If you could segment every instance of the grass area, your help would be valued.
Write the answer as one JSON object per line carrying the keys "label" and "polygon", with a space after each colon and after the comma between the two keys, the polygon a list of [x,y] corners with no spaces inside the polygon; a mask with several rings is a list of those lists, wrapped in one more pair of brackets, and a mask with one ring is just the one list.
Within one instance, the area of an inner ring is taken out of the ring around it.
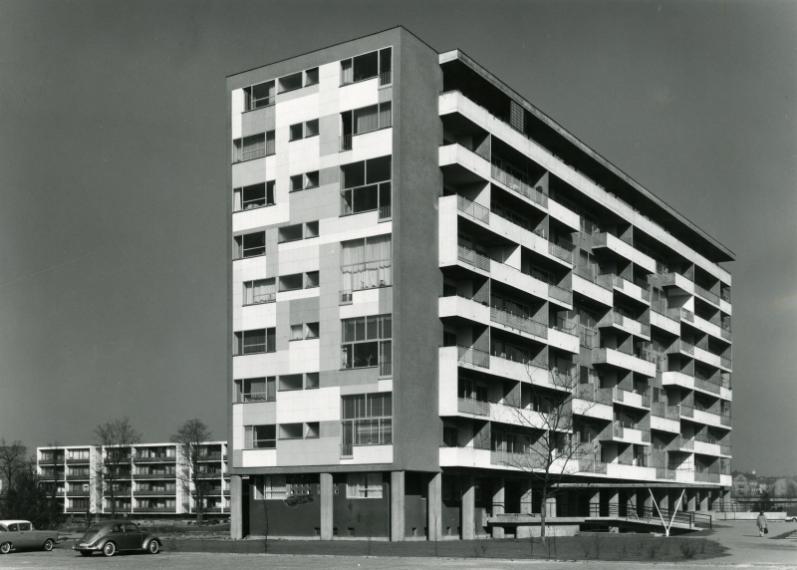
{"label": "grass area", "polygon": [[165,548],[176,551],[232,552],[244,553],[303,554],[354,556],[369,556],[475,558],[589,560],[626,561],[675,561],[707,559],[724,555],[727,549],[715,541],[706,538],[678,536],[667,537],[639,534],[586,533],[571,537],[549,537],[544,545],[540,539],[518,539],[427,542],[400,542],[349,540],[324,541],[316,540],[268,540],[267,551],[263,540],[232,541],[228,540],[204,540],[173,538],[165,540]]}

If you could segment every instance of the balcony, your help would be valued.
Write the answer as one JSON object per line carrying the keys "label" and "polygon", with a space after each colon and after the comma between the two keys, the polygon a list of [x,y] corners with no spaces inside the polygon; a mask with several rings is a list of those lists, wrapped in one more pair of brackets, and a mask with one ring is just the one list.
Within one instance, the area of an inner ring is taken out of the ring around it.
{"label": "balcony", "polygon": [[616,462],[616,463],[606,463],[607,470],[606,472],[607,476],[622,479],[647,480],[652,480],[656,478],[656,472],[655,468],[637,464]]}
{"label": "balcony", "polygon": [[612,421],[614,417],[614,413],[612,405],[611,395],[608,391],[588,383],[575,385],[574,396],[572,402],[572,410],[573,414],[585,416],[608,421]]}
{"label": "balcony", "polygon": [[697,482],[715,483],[718,484],[720,483],[720,472],[702,471],[694,471],[694,480]]}
{"label": "balcony", "polygon": [[135,507],[133,510],[134,513],[176,513],[176,506],[167,507],[163,506],[164,507],[158,507]]}
{"label": "balcony", "polygon": [[79,464],[88,465],[90,462],[90,457],[67,457],[65,462],[69,465],[75,465]]}
{"label": "balcony", "polygon": [[134,458],[135,464],[152,463],[173,463],[177,460],[175,456],[161,455],[152,455],[150,456],[139,456]]}
{"label": "balcony", "polygon": [[592,348],[592,360],[593,364],[605,364],[632,371],[651,378],[656,376],[656,364],[638,356],[615,349],[614,348]]}
{"label": "balcony", "polygon": [[490,407],[489,402],[470,398],[457,398],[457,408],[460,413],[468,414],[485,417],[489,417],[490,413]]}
{"label": "balcony", "polygon": [[175,488],[166,488],[164,489],[138,489],[134,491],[134,496],[173,496],[177,493]]}
{"label": "balcony", "polygon": [[716,294],[696,284],[695,283],[694,287],[696,295],[700,297],[704,300],[718,307],[719,307],[720,303],[720,297]]}
{"label": "balcony", "polygon": [[548,370],[547,360],[543,358],[528,359],[524,358],[513,358],[505,354],[491,353],[475,348],[458,346],[458,363],[465,366],[488,371],[493,374],[510,379],[530,383],[551,389],[568,391],[573,384],[567,375],[562,374],[555,377],[555,373]]}
{"label": "balcony", "polygon": [[158,479],[173,479],[176,477],[176,473],[172,472],[167,472],[141,472],[133,474],[133,478],[137,480]]}
{"label": "balcony", "polygon": [[695,389],[717,396],[719,396],[721,389],[720,384],[710,380],[700,379],[702,378],[695,377],[694,381],[694,385]]}
{"label": "balcony", "polygon": [[694,294],[694,283],[689,279],[683,275],[675,272],[667,272],[654,276],[654,282],[663,287],[676,287],[687,294]]}
{"label": "balcony", "polygon": [[619,291],[628,297],[643,304],[650,305],[650,291],[646,288],[641,287],[615,274],[604,274],[598,276],[597,283],[606,288],[611,288]]}
{"label": "balcony", "polygon": [[713,456],[719,456],[721,453],[721,446],[715,441],[710,440],[704,436],[695,436],[694,447],[694,452],[699,454]]}
{"label": "balcony", "polygon": [[516,314],[494,307],[490,307],[490,320],[495,323],[500,324],[509,329],[513,329],[521,331],[534,336],[546,339],[548,336],[548,325],[532,319],[525,315]]}
{"label": "balcony", "polygon": [[620,313],[616,310],[610,310],[598,323],[598,327],[615,327],[628,333],[645,339],[650,341],[650,326],[628,317]]}
{"label": "balcony", "polygon": [[694,439],[685,437],[681,435],[679,435],[672,440],[667,446],[666,449],[669,451],[673,451],[690,453],[694,453]]}
{"label": "balcony", "polygon": [[572,285],[573,291],[609,307],[613,307],[613,290],[597,283],[597,275],[592,274],[588,269],[576,265],[573,272]]}
{"label": "balcony", "polygon": [[695,379],[693,376],[677,371],[666,371],[661,374],[662,386],[678,386],[692,391],[695,387]]}
{"label": "balcony", "polygon": [[218,470],[210,470],[204,471],[197,473],[197,478],[201,479],[218,478],[222,476],[222,472],[219,468]]}
{"label": "balcony", "polygon": [[86,481],[90,479],[90,472],[86,471],[87,472],[66,473],[66,481],[72,481],[77,480],[81,481],[85,480]]}
{"label": "balcony", "polygon": [[691,419],[696,422],[715,427],[726,427],[730,426],[730,416],[723,415],[719,410],[713,411],[706,409],[693,409]]}
{"label": "balcony", "polygon": [[650,398],[648,394],[642,394],[625,390],[616,386],[612,388],[612,401],[626,406],[644,409],[650,409]]}
{"label": "balcony", "polygon": [[667,350],[667,354],[683,354],[694,358],[695,350],[695,346],[681,339],[677,339]]}
{"label": "balcony", "polygon": [[592,244],[593,249],[605,248],[625,259],[632,262],[651,273],[655,273],[656,269],[656,263],[654,259],[638,250],[632,245],[620,238],[610,233],[605,232],[593,235]]}
{"label": "balcony", "polygon": [[609,425],[600,435],[600,439],[607,441],[645,445],[650,443],[650,432],[645,430],[625,426],[619,421],[615,420],[613,424]]}

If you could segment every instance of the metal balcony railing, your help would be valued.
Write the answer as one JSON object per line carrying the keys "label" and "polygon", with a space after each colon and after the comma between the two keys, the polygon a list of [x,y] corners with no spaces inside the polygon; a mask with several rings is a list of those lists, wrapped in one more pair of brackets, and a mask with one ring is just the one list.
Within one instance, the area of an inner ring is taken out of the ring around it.
{"label": "metal balcony railing", "polygon": [[503,185],[534,202],[544,207],[547,207],[548,201],[548,197],[541,191],[529,184],[527,177],[508,163],[498,158],[494,158],[492,162],[491,169],[492,177]]}
{"label": "metal balcony railing", "polygon": [[716,305],[720,304],[719,303],[719,296],[716,294],[696,284],[694,286],[696,294],[706,300]]}
{"label": "metal balcony railing", "polygon": [[458,410],[459,412],[483,416],[489,416],[489,402],[470,398],[458,398]]}
{"label": "metal balcony railing", "polygon": [[491,261],[489,257],[483,254],[477,252],[462,245],[458,245],[458,259],[472,266],[485,271],[490,271],[490,263]]}
{"label": "metal balcony railing", "polygon": [[463,196],[459,195],[457,197],[457,206],[459,211],[472,218],[485,223],[489,224],[490,218],[490,209],[482,205],[467,199]]}
{"label": "metal balcony railing", "polygon": [[544,338],[548,337],[548,328],[547,324],[532,319],[525,315],[512,313],[492,306],[490,310],[491,316],[491,321],[530,334]]}
{"label": "metal balcony railing", "polygon": [[483,368],[489,368],[490,360],[490,356],[488,352],[472,347],[458,346],[458,361]]}

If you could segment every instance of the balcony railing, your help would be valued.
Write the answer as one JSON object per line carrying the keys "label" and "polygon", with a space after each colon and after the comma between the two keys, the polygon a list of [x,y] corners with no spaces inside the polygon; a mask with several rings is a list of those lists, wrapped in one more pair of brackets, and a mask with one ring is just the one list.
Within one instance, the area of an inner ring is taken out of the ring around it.
{"label": "balcony railing", "polygon": [[484,416],[489,416],[490,411],[489,402],[470,398],[458,398],[458,412]]}
{"label": "balcony railing", "polygon": [[66,459],[66,463],[71,465],[74,464],[89,464],[90,462],[90,457],[67,457]]}
{"label": "balcony railing", "polygon": [[177,492],[175,488],[167,489],[138,489],[133,492],[137,496],[152,496],[173,495]]}
{"label": "balcony railing", "polygon": [[678,404],[679,413],[680,417],[693,418],[694,414],[694,409],[692,406],[684,404]]}
{"label": "balcony railing", "polygon": [[694,345],[691,344],[681,339],[675,341],[668,352],[670,353],[681,352],[685,353],[689,355],[694,355]]}
{"label": "balcony railing", "polygon": [[133,476],[134,479],[170,479],[176,477],[176,473],[172,472],[151,472],[143,473],[134,473]]}
{"label": "balcony railing", "polygon": [[714,304],[717,305],[719,304],[719,296],[696,284],[695,285],[695,291],[697,295]]}
{"label": "balcony railing", "polygon": [[686,438],[682,436],[676,436],[669,445],[669,448],[673,450],[681,450],[694,451],[694,440],[690,438]]}
{"label": "balcony railing", "polygon": [[548,326],[544,323],[539,322],[532,319],[525,315],[512,313],[495,307],[491,307],[491,321],[495,322],[514,329],[543,338],[547,338]]}
{"label": "balcony railing", "polygon": [[595,385],[588,383],[576,384],[575,396],[582,399],[606,405],[611,405],[612,401],[611,394],[610,392]]}
{"label": "balcony railing", "polygon": [[678,406],[672,406],[660,401],[652,403],[651,408],[651,414],[656,416],[665,418],[669,419],[678,420],[679,416]]}
{"label": "balcony railing", "polygon": [[695,386],[699,389],[716,394],[720,394],[721,388],[719,384],[709,380],[705,380],[697,377],[695,377]]}
{"label": "balcony railing", "polygon": [[459,195],[457,197],[457,205],[459,211],[472,218],[489,224],[490,218],[490,211],[487,207],[467,199],[463,196]]}
{"label": "balcony railing", "polygon": [[574,246],[569,244],[565,245],[558,244],[552,241],[548,241],[549,247],[549,253],[557,258],[569,263],[573,263],[573,252]]}
{"label": "balcony railing", "polygon": [[650,407],[650,395],[643,393],[630,392],[620,388],[614,386],[612,390],[612,398],[616,401],[624,404],[627,398],[626,394],[633,394],[637,396],[641,399],[641,403],[643,407],[648,408]]}
{"label": "balcony railing", "polygon": [[476,348],[470,347],[458,346],[458,361],[483,368],[489,368],[490,356],[488,352]]}
{"label": "balcony railing", "polygon": [[154,455],[152,456],[139,456],[134,459],[135,463],[139,464],[142,463],[155,463],[172,462],[176,461],[176,456],[160,455]]}
{"label": "balcony railing", "polygon": [[550,297],[557,300],[567,304],[572,304],[573,293],[563,288],[553,284],[549,284],[549,293]]}
{"label": "balcony railing", "polygon": [[543,207],[547,207],[548,201],[548,197],[541,191],[529,184],[525,176],[510,165],[498,158],[494,158],[492,164],[492,177],[505,186]]}
{"label": "balcony railing", "polygon": [[485,271],[489,271],[491,261],[489,257],[483,254],[477,252],[462,245],[458,245],[458,256],[459,260],[472,266]]}
{"label": "balcony railing", "polygon": [[175,505],[170,507],[135,507],[133,510],[134,513],[173,513],[177,511]]}
{"label": "balcony railing", "polygon": [[732,362],[730,358],[722,356],[720,356],[720,361],[722,366],[726,368],[731,368],[732,366]]}
{"label": "balcony railing", "polygon": [[699,470],[694,473],[695,477],[695,481],[702,482],[719,483],[720,479],[720,472],[700,471]]}

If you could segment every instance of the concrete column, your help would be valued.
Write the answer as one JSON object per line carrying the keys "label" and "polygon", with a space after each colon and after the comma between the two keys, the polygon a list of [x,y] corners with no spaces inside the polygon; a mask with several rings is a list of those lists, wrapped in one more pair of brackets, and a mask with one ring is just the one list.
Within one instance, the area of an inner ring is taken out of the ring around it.
{"label": "concrete column", "polygon": [[625,492],[625,500],[626,516],[633,516],[637,511],[637,507],[636,490],[630,489]]}
{"label": "concrete column", "polygon": [[475,484],[473,476],[464,476],[462,483],[461,515],[462,519],[461,523],[462,535],[462,539],[467,540],[475,539]]}
{"label": "concrete column", "polygon": [[655,511],[653,504],[653,499],[649,491],[646,489],[638,491],[638,498],[639,502],[642,506],[647,512]]}
{"label": "concrete column", "polygon": [[710,508],[710,497],[711,491],[705,490],[701,490],[699,493],[699,511],[708,511]]}
{"label": "concrete column", "polygon": [[695,511],[697,508],[697,502],[696,491],[692,490],[687,490],[686,495],[686,506],[683,508],[688,511]]}
{"label": "concrete column", "polygon": [[601,511],[600,504],[600,490],[596,490],[592,491],[588,491],[589,495],[589,508],[587,516],[593,517],[600,516]]}
{"label": "concrete column", "polygon": [[615,490],[606,490],[608,498],[608,511],[607,516],[615,515],[619,513],[619,501],[620,503],[619,491]]}
{"label": "concrete column", "polygon": [[333,477],[331,473],[319,473],[320,487],[320,538],[323,540],[331,540],[333,537],[333,529],[334,525],[333,516],[333,498],[334,494]]}
{"label": "concrete column", "polygon": [[708,510],[713,511],[718,510],[720,506],[719,495],[718,491],[712,490],[707,492],[708,498]]}
{"label": "concrete column", "polygon": [[670,507],[670,494],[669,490],[665,490],[658,495],[657,498],[659,508],[663,511],[669,511]]}
{"label": "concrete column", "polygon": [[390,497],[390,541],[402,541],[405,537],[405,471],[393,471],[391,474]]}
{"label": "concrete column", "polygon": [[721,492],[722,499],[723,503],[723,508],[728,511],[731,507],[732,501],[731,489],[726,489]]}
{"label": "concrete column", "polygon": [[526,514],[532,512],[533,508],[533,493],[532,488],[530,480],[526,485],[527,485],[520,499],[520,512]]}
{"label": "concrete column", "polygon": [[[505,480],[502,478],[495,480],[492,499],[492,516],[504,514],[505,510]],[[493,538],[504,538],[504,528],[499,526],[493,525],[492,530],[492,534]]]}
{"label": "concrete column", "polygon": [[427,498],[427,518],[428,540],[433,541],[437,541],[441,539],[442,535],[442,473],[436,473],[431,478],[428,484]]}
{"label": "concrete column", "polygon": [[239,540],[243,538],[243,519],[242,488],[241,476],[237,475],[230,475],[230,539]]}

